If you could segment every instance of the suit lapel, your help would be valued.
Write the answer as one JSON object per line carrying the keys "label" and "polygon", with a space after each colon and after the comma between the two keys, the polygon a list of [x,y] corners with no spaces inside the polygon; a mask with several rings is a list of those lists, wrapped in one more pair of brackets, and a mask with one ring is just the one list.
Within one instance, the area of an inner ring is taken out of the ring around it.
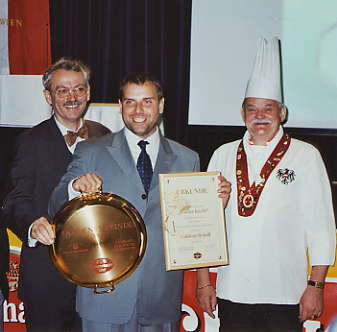
{"label": "suit lapel", "polygon": [[111,136],[111,143],[106,147],[113,159],[118,165],[120,167],[121,171],[125,173],[128,180],[138,185],[140,190],[143,191],[143,186],[137,170],[132,156],[124,134],[123,130]]}
{"label": "suit lapel", "polygon": [[[141,191],[143,191],[143,186],[141,180],[139,176],[132,156],[124,134],[123,130],[111,136],[111,143],[107,147],[108,150],[111,156],[114,160],[119,166],[121,170],[125,173],[129,180],[132,181],[138,185]],[[177,157],[175,153],[172,150],[167,140],[162,136],[160,136],[160,143],[158,155],[152,178],[150,190],[154,189],[158,184],[158,174],[163,173],[168,173],[172,172],[172,165],[175,161]]]}
{"label": "suit lapel", "polygon": [[[65,161],[66,159],[69,163],[71,161],[72,155],[68,148],[60,131],[54,119],[54,117],[51,117],[47,122],[47,127],[48,135],[46,135],[46,140],[53,143],[54,144],[50,146],[57,146],[57,149],[61,152],[62,150],[63,157]],[[58,157],[59,159],[63,159],[59,156]]]}
{"label": "suit lapel", "polygon": [[151,183],[151,189],[154,189],[157,185],[158,187],[158,174],[172,173],[172,165],[175,161],[177,157],[176,155],[171,148],[166,138],[164,138],[161,134],[160,139],[160,145],[157,160],[154,171],[153,176]]}
{"label": "suit lapel", "polygon": [[107,146],[107,148],[112,157],[122,170],[128,174],[129,174],[133,171],[133,167],[130,167],[130,165],[134,166],[134,162],[130,151],[124,134],[122,130],[116,134],[111,136],[112,140],[111,139],[111,144]]}

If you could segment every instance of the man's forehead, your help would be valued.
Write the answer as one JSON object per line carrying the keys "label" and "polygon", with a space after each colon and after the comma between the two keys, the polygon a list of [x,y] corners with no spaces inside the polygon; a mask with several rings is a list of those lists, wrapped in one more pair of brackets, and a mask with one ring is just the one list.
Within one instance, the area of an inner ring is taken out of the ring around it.
{"label": "man's forehead", "polygon": [[124,86],[123,91],[123,99],[133,98],[138,96],[142,96],[142,98],[156,98],[157,96],[157,92],[156,88],[154,84],[150,82],[146,82],[143,84],[129,83]]}
{"label": "man's forehead", "polygon": [[[140,98],[136,95],[127,95],[123,97],[122,100],[132,100]],[[145,95],[147,96],[141,96],[140,99],[145,100],[150,100],[154,99],[152,100],[158,99],[154,96],[149,96]]]}
{"label": "man's forehead", "polygon": [[260,106],[275,105],[279,105],[279,102],[275,100],[263,98],[259,98],[247,97],[249,98],[245,98],[244,102],[244,106]]}
{"label": "man's forehead", "polygon": [[51,81],[54,82],[72,80],[81,81],[85,82],[85,78],[82,72],[81,71],[67,70],[63,69],[59,69],[52,73]]}

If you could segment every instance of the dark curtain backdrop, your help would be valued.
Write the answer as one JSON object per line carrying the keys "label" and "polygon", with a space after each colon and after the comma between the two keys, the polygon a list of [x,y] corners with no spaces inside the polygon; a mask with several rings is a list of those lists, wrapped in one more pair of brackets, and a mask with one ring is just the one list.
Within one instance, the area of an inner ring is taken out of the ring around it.
{"label": "dark curtain backdrop", "polygon": [[186,142],[188,97],[189,93],[190,45],[191,10],[193,0],[50,0],[52,56],[54,61],[63,56],[80,59],[90,66],[93,72],[92,81],[92,102],[117,102],[119,94],[119,84],[121,80],[127,73],[137,71],[145,71],[150,72],[159,78],[164,85],[166,104],[164,115],[165,135],[183,143]]}
{"label": "dark curtain backdrop", "polygon": [[[165,116],[165,132],[167,136],[181,142],[200,153],[202,170],[206,169],[210,156],[219,145],[241,137],[245,129],[241,127],[211,126],[188,126],[188,110],[190,55],[190,35],[192,0],[50,0],[52,55],[54,61],[63,56],[78,58],[89,64],[93,71],[92,90],[92,101],[101,102],[117,102],[119,93],[119,83],[126,73],[133,71],[149,71],[156,75],[164,84],[166,101]],[[294,128],[289,131],[293,137],[305,140],[317,146],[323,155],[331,180],[337,181],[337,130],[298,129]],[[9,161],[0,168],[0,175],[8,172],[15,137],[23,129],[0,128],[0,137],[6,146],[4,160]],[[337,184],[334,189],[337,202]]]}

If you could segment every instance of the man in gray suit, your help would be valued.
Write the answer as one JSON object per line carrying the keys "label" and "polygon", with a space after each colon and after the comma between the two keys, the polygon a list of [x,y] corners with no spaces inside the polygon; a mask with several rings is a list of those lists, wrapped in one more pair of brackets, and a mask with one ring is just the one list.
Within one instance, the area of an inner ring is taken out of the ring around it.
{"label": "man in gray suit", "polygon": [[[50,211],[52,216],[64,202],[82,192],[95,192],[102,186],[104,192],[112,192],[126,199],[134,205],[143,217],[147,228],[148,244],[144,258],[138,269],[127,279],[120,283],[112,293],[96,295],[91,289],[77,287],[77,309],[80,314],[84,331],[94,332],[131,331],[151,332],[162,331],[179,331],[179,319],[181,307],[182,279],[182,271],[165,272],[158,178],[158,173],[189,172],[199,170],[199,157],[195,152],[171,140],[165,138],[159,133],[158,124],[164,109],[164,100],[161,84],[148,74],[136,73],[127,76],[123,81],[121,87],[120,107],[126,128],[115,134],[108,135],[104,138],[90,143],[79,144],[67,172],[54,192],[50,202]],[[141,158],[149,159],[153,173],[148,184],[139,174],[139,163]],[[226,202],[231,186],[221,177],[219,187],[219,196]],[[144,155],[142,144],[146,146]]]}

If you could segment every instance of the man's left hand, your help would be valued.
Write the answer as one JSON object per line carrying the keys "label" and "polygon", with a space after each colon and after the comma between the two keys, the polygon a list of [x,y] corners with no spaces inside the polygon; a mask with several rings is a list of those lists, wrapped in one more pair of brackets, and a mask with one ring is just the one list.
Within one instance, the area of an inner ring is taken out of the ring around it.
{"label": "man's left hand", "polygon": [[223,203],[223,207],[225,208],[227,204],[228,200],[230,196],[231,190],[231,183],[226,180],[224,176],[220,175],[221,176],[218,176],[219,183],[218,188],[218,197],[221,198],[222,198]]}
{"label": "man's left hand", "polygon": [[302,296],[300,302],[300,313],[299,318],[301,322],[302,322],[308,319],[316,319],[321,316],[321,315],[323,311],[323,298],[324,290],[319,288],[316,288],[312,286],[307,286],[307,287]]}

